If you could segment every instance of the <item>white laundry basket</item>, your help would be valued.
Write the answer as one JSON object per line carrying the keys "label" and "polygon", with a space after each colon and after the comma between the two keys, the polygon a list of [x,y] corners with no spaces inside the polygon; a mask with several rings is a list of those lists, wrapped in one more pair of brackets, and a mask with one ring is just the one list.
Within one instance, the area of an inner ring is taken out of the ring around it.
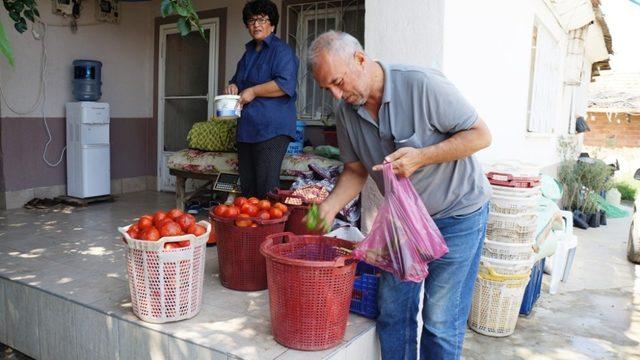
{"label": "white laundry basket", "polygon": [[511,243],[522,244],[534,242],[537,228],[537,223],[538,215],[535,213],[528,213],[516,215],[509,215],[490,212],[487,221],[486,237],[490,240]]}
{"label": "white laundry basket", "polygon": [[[128,227],[118,228],[128,246],[127,257],[127,263],[130,291],[133,311],[135,315],[144,321],[154,323],[162,323],[192,318],[199,312],[202,298],[206,244],[211,230],[211,225],[204,220],[198,223],[206,228],[206,233],[197,237],[191,234],[161,238],[157,241],[149,241],[132,239],[127,233]],[[164,249],[164,244],[186,240],[190,242],[190,246],[171,249]]]}
{"label": "white laundry basket", "polygon": [[529,281],[531,266],[531,261],[514,262],[489,260],[483,259],[475,284],[471,310],[468,321],[469,328],[481,334],[494,337],[502,337],[511,335],[515,330],[525,289]]}

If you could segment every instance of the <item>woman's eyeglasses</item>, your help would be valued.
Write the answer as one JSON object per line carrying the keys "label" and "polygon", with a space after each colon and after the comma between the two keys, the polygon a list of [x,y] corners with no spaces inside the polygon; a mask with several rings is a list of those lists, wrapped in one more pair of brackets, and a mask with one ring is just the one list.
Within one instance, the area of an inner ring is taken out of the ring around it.
{"label": "woman's eyeglasses", "polygon": [[263,25],[268,22],[269,22],[269,18],[252,18],[248,20],[248,25]]}

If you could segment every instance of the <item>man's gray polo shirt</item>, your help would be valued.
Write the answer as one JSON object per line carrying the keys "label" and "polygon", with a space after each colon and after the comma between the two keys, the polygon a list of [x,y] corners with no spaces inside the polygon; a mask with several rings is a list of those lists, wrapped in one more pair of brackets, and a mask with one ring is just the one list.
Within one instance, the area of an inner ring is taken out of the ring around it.
{"label": "man's gray polo shirt", "polygon": [[[342,101],[337,105],[336,111],[338,140],[342,159],[345,163],[359,161],[365,166],[380,190],[384,195],[384,184],[382,173],[370,170],[374,165],[382,163],[385,156],[402,147],[421,148],[444,141],[457,132],[471,128],[478,119],[477,113],[453,85],[437,70],[400,65],[381,64],[384,72],[384,86],[382,103],[378,115],[378,123],[371,117],[364,107],[355,106]],[[491,188],[474,156],[470,156],[456,161],[425,166],[414,173],[410,179],[432,217],[437,219],[457,215],[465,215],[478,209],[490,198]]]}

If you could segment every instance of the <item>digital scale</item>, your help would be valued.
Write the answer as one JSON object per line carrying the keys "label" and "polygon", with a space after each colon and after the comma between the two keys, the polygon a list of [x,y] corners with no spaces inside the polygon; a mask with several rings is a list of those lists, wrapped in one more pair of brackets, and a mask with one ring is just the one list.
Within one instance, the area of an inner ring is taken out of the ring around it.
{"label": "digital scale", "polygon": [[239,175],[235,174],[224,173],[220,173],[217,177],[213,184],[213,190],[226,192],[233,193],[241,193],[240,183],[240,179]]}

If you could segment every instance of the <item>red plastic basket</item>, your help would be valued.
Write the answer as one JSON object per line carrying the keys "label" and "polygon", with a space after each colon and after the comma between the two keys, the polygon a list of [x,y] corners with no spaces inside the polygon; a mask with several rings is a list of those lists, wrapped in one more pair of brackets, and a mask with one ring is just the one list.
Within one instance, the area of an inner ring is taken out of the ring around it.
{"label": "red plastic basket", "polygon": [[[303,198],[292,194],[294,190],[278,190],[275,192],[268,193],[268,197],[274,201],[283,203],[288,207],[290,214],[285,226],[285,232],[291,232],[297,235],[321,235],[321,230],[308,230],[303,220],[309,210],[311,204],[305,202]],[[290,204],[286,202],[287,198],[300,199],[301,205]]]}
{"label": "red plastic basket", "polygon": [[264,257],[260,253],[260,245],[265,239],[267,235],[283,232],[288,213],[279,219],[265,220],[257,218],[246,218],[256,223],[258,227],[239,227],[235,225],[235,219],[223,218],[214,214],[212,209],[209,213],[209,217],[214,225],[218,257],[220,278],[222,285],[230,289],[244,291],[255,291],[267,289],[267,281]]}
{"label": "red plastic basket", "polygon": [[540,185],[540,176],[530,176],[520,177],[512,175],[512,174],[496,172],[488,172],[486,175],[490,183],[490,184],[508,187],[529,188],[535,187]]}
{"label": "red plastic basket", "polygon": [[266,257],[272,330],[275,340],[287,347],[302,350],[320,350],[334,347],[342,341],[346,327],[352,295],[357,260],[342,249],[354,249],[355,243],[335,238],[315,235],[298,236],[292,233],[281,233],[268,236],[261,246],[261,253]]}

